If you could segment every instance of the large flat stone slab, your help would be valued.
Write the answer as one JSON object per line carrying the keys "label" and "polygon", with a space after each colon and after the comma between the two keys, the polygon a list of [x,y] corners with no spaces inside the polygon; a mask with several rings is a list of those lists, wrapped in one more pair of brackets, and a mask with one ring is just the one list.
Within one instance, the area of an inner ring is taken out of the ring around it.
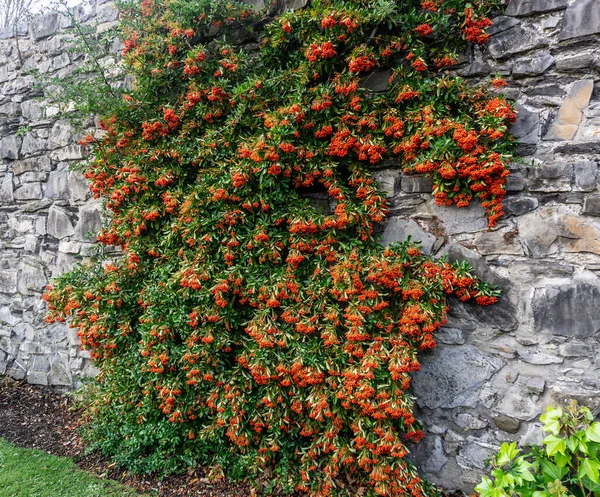
{"label": "large flat stone slab", "polygon": [[547,134],[544,136],[544,140],[572,140],[576,134],[583,117],[583,111],[588,106],[594,87],[594,81],[590,79],[578,81],[573,84],[569,92]]}
{"label": "large flat stone slab", "polygon": [[569,0],[511,0],[504,13],[509,16],[524,16],[541,13],[549,12],[557,10],[564,9],[568,6]]}
{"label": "large flat stone slab", "polygon": [[539,332],[572,337],[584,338],[598,336],[600,329],[600,279],[592,282],[574,282],[569,284],[551,285],[536,289],[532,303],[535,329]]}
{"label": "large flat stone slab", "polygon": [[600,2],[597,0],[576,0],[573,4],[568,7],[564,17],[562,30],[560,34],[560,40],[564,40],[592,35],[600,32]]}

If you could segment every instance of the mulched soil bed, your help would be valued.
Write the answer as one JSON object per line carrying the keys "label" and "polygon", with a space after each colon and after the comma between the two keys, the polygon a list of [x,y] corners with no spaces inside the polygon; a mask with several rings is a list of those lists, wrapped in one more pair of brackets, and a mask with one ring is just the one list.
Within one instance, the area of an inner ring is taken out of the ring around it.
{"label": "mulched soil bed", "polygon": [[[19,447],[35,448],[54,455],[70,457],[83,469],[100,477],[113,479],[142,491],[154,490],[159,497],[246,497],[254,495],[253,491],[243,483],[224,481],[209,481],[201,471],[190,471],[183,475],[171,476],[163,480],[150,476],[134,476],[122,471],[108,460],[98,454],[85,454],[84,446],[77,430],[80,422],[80,413],[72,408],[72,402],[69,397],[23,383],[0,377],[0,436]],[[462,497],[463,494],[453,493],[446,497]]]}

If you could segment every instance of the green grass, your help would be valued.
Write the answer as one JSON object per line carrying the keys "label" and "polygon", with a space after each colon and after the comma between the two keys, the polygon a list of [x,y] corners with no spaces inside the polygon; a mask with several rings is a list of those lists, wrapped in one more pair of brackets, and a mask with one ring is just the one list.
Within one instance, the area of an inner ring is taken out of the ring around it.
{"label": "green grass", "polygon": [[78,468],[73,461],[67,458],[52,456],[38,450],[18,448],[10,444],[5,440],[0,438],[0,497],[132,497],[138,495],[133,489],[119,484],[115,481],[99,479]]}

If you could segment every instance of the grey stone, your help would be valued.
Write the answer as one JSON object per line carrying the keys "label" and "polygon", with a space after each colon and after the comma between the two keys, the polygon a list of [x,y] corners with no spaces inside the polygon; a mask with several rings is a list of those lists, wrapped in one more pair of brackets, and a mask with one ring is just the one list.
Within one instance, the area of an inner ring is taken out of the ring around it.
{"label": "grey stone", "polygon": [[534,376],[530,377],[523,376],[519,378],[520,382],[525,389],[529,392],[537,395],[541,395],[545,390],[546,380],[543,378]]}
{"label": "grey stone", "polygon": [[530,29],[525,28],[520,25],[516,26],[491,37],[488,46],[489,53],[495,60],[503,60],[511,56],[526,52],[533,49],[547,46],[548,42],[535,31]]}
{"label": "grey stone", "polygon": [[65,199],[69,199],[68,176],[68,169],[62,169],[51,172],[48,177],[45,193],[47,198],[56,199],[60,198]]}
{"label": "grey stone", "polygon": [[540,128],[540,113],[536,111],[531,111],[520,104],[517,103],[515,107],[517,112],[517,121],[509,128],[509,132],[522,144],[533,145],[537,144],[539,140]]}
{"label": "grey stone", "polygon": [[556,356],[537,351],[532,351],[526,350],[519,353],[519,357],[525,362],[529,364],[538,365],[542,365],[559,364],[564,362],[563,358]]}
{"label": "grey stone", "polygon": [[6,159],[15,160],[19,158],[19,152],[21,145],[21,139],[13,134],[8,136],[4,136],[0,141],[0,159]]}
{"label": "grey stone", "polygon": [[568,0],[510,0],[509,4],[505,11],[506,16],[525,16],[529,15],[549,12],[564,9],[568,6]]}
{"label": "grey stone", "polygon": [[14,201],[13,190],[13,176],[11,173],[7,173],[0,181],[0,203],[10,203]]}
{"label": "grey stone", "polygon": [[478,416],[473,415],[469,413],[456,413],[453,417],[455,423],[460,427],[466,430],[477,430],[485,428],[488,424],[487,420],[482,419]]}
{"label": "grey stone", "polygon": [[19,319],[12,314],[8,306],[0,306],[0,323],[7,325],[11,327],[15,325],[19,322]]}
{"label": "grey stone", "polygon": [[469,206],[461,208],[440,206],[432,201],[433,212],[438,217],[445,232],[452,235],[460,233],[477,232],[488,228],[488,223],[486,213],[479,203],[475,202],[471,202]]}
{"label": "grey stone", "polygon": [[400,172],[392,170],[382,170],[384,171],[379,171],[373,174],[373,177],[377,183],[380,191],[386,194],[387,197],[390,197],[396,194],[397,187],[400,182]]}
{"label": "grey stone", "polygon": [[58,13],[51,13],[44,16],[38,17],[31,21],[30,29],[34,40],[39,40],[43,38],[47,37],[53,34],[58,30],[59,26],[59,17]]}
{"label": "grey stone", "polygon": [[501,430],[507,433],[514,434],[519,431],[521,422],[517,419],[513,418],[503,414],[498,414],[493,417],[493,421],[496,426]]}
{"label": "grey stone", "polygon": [[520,24],[520,21],[510,16],[498,16],[492,19],[493,23],[491,27],[487,28],[486,32],[491,35],[494,35],[503,31],[505,31],[515,26]]}
{"label": "grey stone", "polygon": [[36,137],[30,132],[25,135],[21,148],[21,154],[25,156],[32,154],[38,154],[46,149],[46,141],[42,139]]}
{"label": "grey stone", "polygon": [[0,270],[0,293],[12,294],[17,292],[17,270]]}
{"label": "grey stone", "polygon": [[543,430],[541,424],[537,423],[527,425],[526,431],[520,439],[518,445],[522,447],[541,446],[545,435]]}
{"label": "grey stone", "polygon": [[416,445],[414,449],[411,448],[411,458],[418,462],[420,470],[426,473],[437,473],[442,470],[442,469],[448,461],[448,458],[445,453],[443,444],[440,436],[433,437],[426,437],[423,442]]}
{"label": "grey stone", "polygon": [[28,294],[32,291],[37,292],[41,292],[44,288],[48,281],[45,275],[43,267],[40,263],[34,260],[31,260],[24,263],[20,273],[19,286],[20,293]]}
{"label": "grey stone", "polygon": [[462,69],[458,72],[460,76],[468,78],[471,77],[479,77],[489,75],[492,71],[492,69],[488,63],[477,61],[473,62]]}
{"label": "grey stone", "polygon": [[49,211],[47,230],[48,234],[58,239],[61,239],[75,234],[75,230],[67,213],[64,209],[53,205]]}
{"label": "grey stone", "polygon": [[576,341],[578,342],[569,342],[564,344],[559,347],[559,352],[561,356],[568,357],[587,357],[593,352],[593,348],[589,345],[584,342]]}
{"label": "grey stone", "polygon": [[523,175],[519,173],[511,172],[507,179],[506,186],[506,192],[511,193],[520,192],[524,190],[527,184],[527,181]]}
{"label": "grey stone", "polygon": [[79,211],[79,219],[75,229],[76,238],[80,240],[86,240],[90,234],[94,235],[99,231],[102,226],[101,214],[99,205],[83,205]]}
{"label": "grey stone", "polygon": [[549,285],[535,290],[532,303],[535,328],[537,332],[581,338],[596,336],[600,328],[600,315],[597,311],[600,307],[600,281],[588,282],[576,282],[558,285]]}
{"label": "grey stone", "polygon": [[[503,360],[485,354],[473,346],[463,346],[461,347],[438,347],[428,354],[422,356],[422,369],[414,375],[413,382],[418,404],[432,409],[461,407],[459,406],[474,407],[478,400],[479,391],[488,380],[505,364]],[[469,364],[468,368],[464,368],[463,364]]]}
{"label": "grey stone", "polygon": [[60,147],[64,147],[70,144],[72,139],[73,133],[73,128],[69,123],[65,122],[57,121],[52,128],[48,141],[50,148],[55,149]]}
{"label": "grey stone", "polygon": [[22,115],[30,121],[37,121],[43,117],[43,111],[41,105],[37,102],[33,100],[27,100],[21,103]]}
{"label": "grey stone", "polygon": [[429,177],[422,175],[403,175],[401,181],[401,188],[403,192],[410,193],[431,193],[433,188],[433,179]]}
{"label": "grey stone", "polygon": [[477,442],[473,442],[461,447],[458,455],[456,458],[458,465],[462,468],[468,470],[472,469],[483,470],[485,467],[486,461],[495,454],[495,450],[491,447],[487,446],[487,447]]}
{"label": "grey stone", "polygon": [[464,344],[466,340],[465,339],[462,330],[458,329],[459,328],[442,327],[436,334],[435,338],[438,342],[449,345],[460,345]]}
{"label": "grey stone", "polygon": [[71,200],[77,202],[86,200],[90,194],[89,185],[88,181],[80,172],[76,171],[69,171],[68,176],[68,184]]}
{"label": "grey stone", "polygon": [[596,161],[581,161],[573,164],[574,172],[574,190],[579,191],[588,192],[595,191],[597,187],[597,178],[598,166]]}
{"label": "grey stone", "polygon": [[597,61],[597,57],[593,55],[589,54],[582,54],[578,55],[573,55],[567,58],[556,60],[556,70],[562,72],[576,72],[580,71],[584,69],[590,69],[594,66]]}
{"label": "grey stone", "polygon": [[537,198],[531,197],[506,197],[503,202],[503,209],[505,213],[505,216],[520,216],[532,211],[538,207],[538,202]]}
{"label": "grey stone", "polygon": [[600,33],[600,3],[596,0],[576,0],[568,7],[563,20],[563,26],[560,35],[560,39],[564,40],[586,36],[598,33]]}
{"label": "grey stone", "polygon": [[538,76],[544,73],[552,67],[555,61],[554,57],[548,53],[542,53],[531,59],[518,62],[514,65],[512,75],[514,79],[519,79],[534,76]]}
{"label": "grey stone", "polygon": [[386,246],[394,242],[401,242],[406,240],[410,237],[413,242],[420,242],[425,253],[430,254],[436,239],[436,237],[426,232],[413,220],[409,219],[391,218],[388,222],[383,233],[382,242],[381,240],[382,245]]}
{"label": "grey stone", "polygon": [[556,252],[558,248],[555,243],[558,237],[556,227],[559,221],[558,219],[559,215],[557,211],[553,209],[544,209],[535,211],[523,216],[518,219],[519,233],[522,242],[529,251],[533,257],[539,257],[549,255]]}
{"label": "grey stone", "polygon": [[519,241],[518,233],[518,229],[514,228],[506,228],[493,231],[484,231],[476,235],[474,243],[480,254],[487,255],[495,254],[516,255],[524,255],[524,250]]}
{"label": "grey stone", "polygon": [[71,145],[69,146],[63,147],[56,150],[51,153],[51,158],[56,161],[61,161],[78,160],[82,159],[86,157],[86,153],[81,145]]}
{"label": "grey stone", "polygon": [[504,391],[499,403],[495,408],[497,412],[511,418],[525,421],[529,421],[538,417],[541,413],[541,409],[526,393],[522,391],[516,386],[513,386],[506,391]]}
{"label": "grey stone", "polygon": [[40,183],[25,183],[14,191],[14,200],[34,200],[41,199],[43,196],[42,188]]}
{"label": "grey stone", "polygon": [[530,170],[529,190],[533,192],[566,192],[571,190],[571,185],[574,171],[572,163],[543,163],[541,166],[532,168]]}
{"label": "grey stone", "polygon": [[587,196],[584,200],[583,208],[582,213],[587,215],[596,216],[600,216],[600,194],[595,194],[593,195]]}

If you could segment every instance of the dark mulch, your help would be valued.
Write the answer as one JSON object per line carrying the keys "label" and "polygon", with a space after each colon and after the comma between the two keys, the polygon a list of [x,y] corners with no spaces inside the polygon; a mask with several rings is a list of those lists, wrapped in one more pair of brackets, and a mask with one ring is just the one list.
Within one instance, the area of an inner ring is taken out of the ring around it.
{"label": "dark mulch", "polygon": [[[81,413],[74,409],[69,397],[23,383],[0,377],[0,436],[5,438],[16,446],[35,448],[54,455],[70,457],[83,469],[100,477],[112,479],[133,487],[142,492],[152,490],[160,497],[247,497],[255,494],[246,484],[224,480],[216,481],[207,479],[201,470],[189,472],[183,475],[171,476],[162,480],[152,476],[136,476],[123,471],[108,460],[97,453],[87,455],[77,429],[80,423]],[[463,497],[463,493],[452,493],[445,497]]]}

